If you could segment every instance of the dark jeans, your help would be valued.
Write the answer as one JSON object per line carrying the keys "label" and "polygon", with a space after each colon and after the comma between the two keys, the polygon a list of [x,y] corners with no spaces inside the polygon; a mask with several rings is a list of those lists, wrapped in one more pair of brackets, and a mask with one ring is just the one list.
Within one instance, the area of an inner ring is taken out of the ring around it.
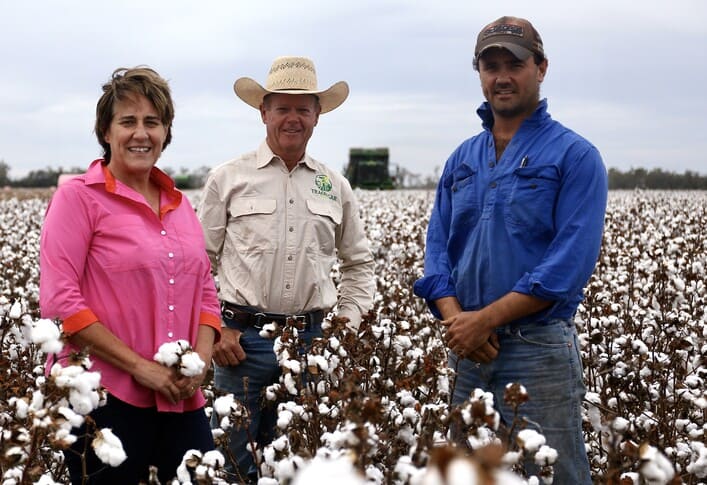
{"label": "dark jeans", "polygon": [[183,413],[159,412],[154,408],[141,408],[133,406],[109,395],[106,405],[93,411],[90,415],[96,423],[98,429],[110,428],[121,441],[128,458],[118,467],[112,467],[101,462],[94,453],[91,444],[93,436],[87,438],[83,436],[86,432],[86,424],[72,431],[78,438],[69,450],[64,451],[65,460],[67,464],[72,484],[81,484],[83,478],[81,453],[86,449],[86,467],[89,484],[137,484],[140,480],[147,481],[150,465],[157,466],[160,483],[165,483],[176,476],[176,470],[182,460],[184,453],[192,448],[204,452],[214,449],[214,444],[209,423],[203,408]]}

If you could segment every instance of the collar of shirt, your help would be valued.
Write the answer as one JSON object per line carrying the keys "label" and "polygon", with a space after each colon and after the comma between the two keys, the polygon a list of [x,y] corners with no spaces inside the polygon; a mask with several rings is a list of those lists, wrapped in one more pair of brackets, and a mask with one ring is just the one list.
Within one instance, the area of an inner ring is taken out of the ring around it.
{"label": "collar of shirt", "polygon": [[[263,168],[269,164],[275,159],[281,160],[281,158],[273,152],[265,139],[260,145],[256,153],[256,165],[258,169]],[[303,164],[313,171],[318,170],[314,161],[307,153],[305,153],[303,159],[298,162],[298,166]]]}
{"label": "collar of shirt", "polygon": [[[538,104],[535,110],[531,116],[524,120],[523,124],[538,124],[550,116],[547,110],[548,105],[546,98],[543,98]],[[492,129],[494,121],[493,113],[490,104],[487,102],[483,102],[477,110],[477,115],[482,119],[482,126],[484,130],[489,131]]]}
{"label": "collar of shirt", "polygon": [[[109,169],[104,159],[100,158],[93,161],[90,165],[85,175],[84,180],[86,185],[101,184],[105,184],[106,191],[129,199],[144,203],[138,196],[137,192],[118,181]],[[181,203],[183,194],[176,188],[173,180],[165,173],[156,167],[153,167],[150,174],[150,178],[160,189],[161,194],[160,207],[160,218],[170,211],[176,209]]]}

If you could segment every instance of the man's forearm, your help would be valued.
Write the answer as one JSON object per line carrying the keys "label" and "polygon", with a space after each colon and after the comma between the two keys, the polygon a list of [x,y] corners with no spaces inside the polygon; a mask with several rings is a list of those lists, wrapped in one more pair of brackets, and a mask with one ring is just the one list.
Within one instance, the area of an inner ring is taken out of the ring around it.
{"label": "man's forearm", "polygon": [[540,299],[531,295],[515,292],[510,292],[480,310],[480,313],[492,323],[495,328],[506,324],[518,319],[538,312],[551,306],[554,302]]}
{"label": "man's forearm", "polygon": [[[515,292],[510,292],[499,299],[495,301],[478,311],[496,327],[501,326],[512,321],[537,312],[549,307],[553,302],[537,298],[533,296]],[[443,320],[447,319],[463,311],[458,299],[453,296],[448,297],[444,297],[434,301],[441,315]]]}
{"label": "man's forearm", "polygon": [[463,311],[459,303],[458,299],[454,296],[450,296],[437,299],[434,302],[438,310],[441,315],[443,320],[445,320]]}

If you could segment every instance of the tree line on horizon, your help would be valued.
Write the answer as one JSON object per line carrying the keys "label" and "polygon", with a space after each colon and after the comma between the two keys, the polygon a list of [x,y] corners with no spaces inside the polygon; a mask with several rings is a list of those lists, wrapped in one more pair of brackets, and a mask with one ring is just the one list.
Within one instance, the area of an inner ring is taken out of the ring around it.
{"label": "tree line on horizon", "polygon": [[[609,189],[614,190],[638,189],[657,190],[707,190],[707,175],[703,175],[697,172],[688,170],[683,173],[672,172],[657,168],[649,170],[642,168],[631,168],[625,172],[611,167],[608,171]],[[62,167],[55,168],[51,167],[30,171],[26,176],[19,178],[13,178],[9,177],[10,167],[4,160],[0,159],[0,187],[37,188],[56,187],[59,176],[66,173],[71,174],[83,173],[86,169],[79,167],[73,167],[66,169]],[[175,180],[176,186],[181,189],[197,189],[202,187],[210,169],[207,165],[191,170],[182,166],[178,171],[170,167],[161,168]],[[436,184],[436,177],[427,176],[425,177],[406,171],[406,177],[398,177],[399,188],[433,188]]]}

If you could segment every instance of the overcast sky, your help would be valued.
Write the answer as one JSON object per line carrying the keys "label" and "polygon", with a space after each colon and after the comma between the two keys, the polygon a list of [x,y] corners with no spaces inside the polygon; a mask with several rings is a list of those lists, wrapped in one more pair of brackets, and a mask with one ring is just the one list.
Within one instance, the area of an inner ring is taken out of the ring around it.
{"label": "overcast sky", "polygon": [[263,84],[272,60],[279,55],[304,55],[315,60],[321,89],[343,79],[351,86],[350,98],[338,109],[322,116],[308,147],[311,155],[337,169],[344,167],[350,147],[388,146],[394,163],[421,175],[434,173],[458,144],[481,129],[475,110],[483,100],[472,60],[476,34],[485,24],[504,14],[531,19],[544,41],[550,67],[541,92],[553,117],[597,145],[607,166],[626,170],[635,166],[682,172],[690,169],[707,175],[707,0],[578,0],[435,0],[320,0],[278,1],[256,0],[200,0],[40,1],[0,0],[0,159],[11,165],[10,178],[18,178],[33,170],[49,167],[86,167],[101,151],[92,131],[99,90],[115,68],[147,64],[170,81],[176,108],[172,142],[157,165],[175,169],[211,166],[256,148],[266,133],[257,111],[236,98],[231,87],[236,78],[248,75]]}

